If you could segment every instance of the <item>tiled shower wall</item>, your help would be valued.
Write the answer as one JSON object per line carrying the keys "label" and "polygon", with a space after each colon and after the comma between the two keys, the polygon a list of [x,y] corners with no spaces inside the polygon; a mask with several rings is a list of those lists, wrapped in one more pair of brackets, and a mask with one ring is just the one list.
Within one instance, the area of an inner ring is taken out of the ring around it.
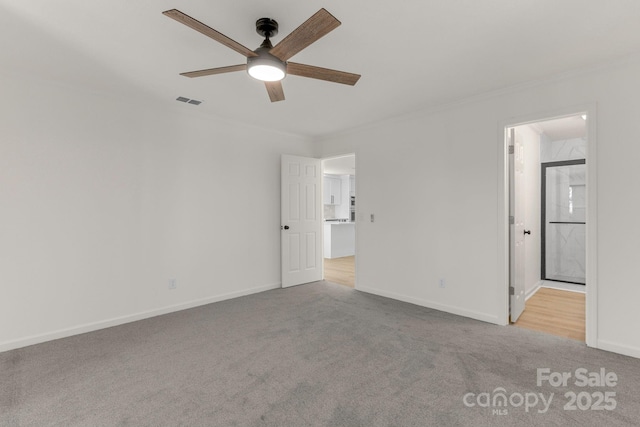
{"label": "tiled shower wall", "polygon": [[540,144],[540,158],[542,163],[569,160],[586,159],[587,142],[585,138],[577,138],[562,140],[551,141],[546,135],[542,134]]}

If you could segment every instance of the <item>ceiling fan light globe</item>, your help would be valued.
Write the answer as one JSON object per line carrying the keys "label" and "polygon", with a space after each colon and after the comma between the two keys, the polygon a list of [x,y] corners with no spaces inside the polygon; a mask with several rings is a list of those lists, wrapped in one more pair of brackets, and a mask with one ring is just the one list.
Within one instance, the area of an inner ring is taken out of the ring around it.
{"label": "ceiling fan light globe", "polygon": [[248,66],[248,72],[250,76],[258,80],[271,82],[275,81],[279,81],[283,79],[285,75],[284,67],[280,67],[269,64],[252,64]]}
{"label": "ceiling fan light globe", "polygon": [[250,76],[258,80],[270,82],[281,81],[286,75],[286,63],[277,58],[269,53],[270,48],[267,46],[263,46],[255,50],[255,53],[259,56],[249,57],[247,60],[247,71]]}

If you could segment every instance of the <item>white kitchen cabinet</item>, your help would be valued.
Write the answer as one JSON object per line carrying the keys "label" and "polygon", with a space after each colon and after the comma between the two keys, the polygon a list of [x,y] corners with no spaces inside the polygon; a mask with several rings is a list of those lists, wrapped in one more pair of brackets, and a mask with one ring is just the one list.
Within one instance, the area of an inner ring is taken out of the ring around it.
{"label": "white kitchen cabinet", "polygon": [[324,258],[337,258],[355,255],[355,224],[348,222],[326,222],[324,225]]}
{"label": "white kitchen cabinet", "polygon": [[331,176],[325,175],[323,179],[323,203],[327,205],[340,205],[342,192],[341,191],[341,182],[340,178]]}
{"label": "white kitchen cabinet", "polygon": [[340,175],[341,189],[341,195],[340,204],[335,207],[335,217],[342,219],[349,219],[350,215],[349,177],[348,175]]}

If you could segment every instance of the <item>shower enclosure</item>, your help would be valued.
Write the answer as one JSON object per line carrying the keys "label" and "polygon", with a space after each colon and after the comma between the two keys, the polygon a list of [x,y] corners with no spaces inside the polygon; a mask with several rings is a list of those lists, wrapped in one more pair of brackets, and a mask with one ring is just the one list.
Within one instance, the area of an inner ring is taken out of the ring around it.
{"label": "shower enclosure", "polygon": [[541,269],[542,279],[580,284],[586,284],[586,270],[585,266],[586,252],[586,165],[585,159],[577,160],[542,163],[541,177],[542,213],[542,231],[541,240],[542,246]]}

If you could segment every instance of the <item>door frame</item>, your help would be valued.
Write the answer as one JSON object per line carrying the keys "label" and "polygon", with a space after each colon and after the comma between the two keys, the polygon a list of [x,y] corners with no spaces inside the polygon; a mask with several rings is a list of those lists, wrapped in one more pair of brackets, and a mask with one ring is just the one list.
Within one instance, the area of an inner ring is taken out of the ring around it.
{"label": "door frame", "polygon": [[498,262],[497,271],[499,276],[498,285],[496,289],[498,306],[498,319],[500,324],[509,325],[509,179],[508,128],[549,120],[583,114],[587,114],[587,164],[586,175],[587,193],[586,216],[586,280],[588,284],[585,289],[586,305],[585,315],[586,339],[587,346],[598,348],[598,319],[597,242],[597,135],[596,131],[597,113],[597,103],[589,103],[574,106],[513,117],[499,121],[498,126],[498,205],[497,225],[498,235]]}
{"label": "door frame", "polygon": [[[324,163],[327,160],[337,159],[343,157],[354,156],[356,172],[358,169],[358,156],[356,152],[346,152],[348,153],[336,154],[332,154],[332,155],[320,158],[321,162],[321,173],[324,178]],[[355,257],[354,274],[354,289],[358,289],[358,256]],[[355,233],[355,253],[358,254],[358,219],[357,210],[356,210]],[[322,237],[323,241],[322,250],[322,279],[325,280],[324,273],[324,228],[323,230]],[[358,199],[357,195],[358,191],[358,185],[356,185],[355,195],[356,199],[356,204]],[[324,179],[322,181],[322,196],[324,196]],[[324,211],[322,211],[320,215],[324,216]],[[320,209],[324,210],[324,204]]]}
{"label": "door frame", "polygon": [[509,149],[509,224],[509,322],[514,324],[524,311],[526,299],[525,288],[526,277],[525,272],[526,257],[525,250],[525,228],[524,224],[525,210],[525,198],[510,197],[512,193],[516,194],[525,187],[524,174],[524,147],[520,133],[513,127],[508,128],[507,142]]}

